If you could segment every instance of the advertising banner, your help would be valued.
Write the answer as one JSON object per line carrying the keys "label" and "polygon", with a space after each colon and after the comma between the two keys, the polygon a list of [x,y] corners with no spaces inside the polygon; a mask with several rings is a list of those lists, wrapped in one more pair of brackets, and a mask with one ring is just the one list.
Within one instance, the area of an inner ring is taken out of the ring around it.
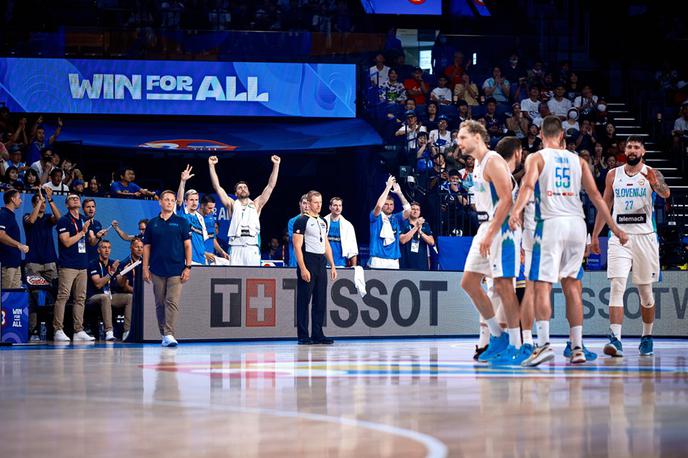
{"label": "advertising banner", "polygon": [[0,96],[14,112],[81,114],[197,115],[210,116],[253,116],[347,118],[355,118],[356,77],[354,65],[348,64],[171,61],[2,58],[0,62]]}
{"label": "advertising banner", "polygon": [[[328,284],[325,334],[329,336],[381,337],[386,336],[449,336],[476,335],[478,331],[478,314],[460,285],[462,274],[458,272],[436,272],[366,270],[367,295],[362,298],[355,289],[352,269],[340,269],[338,279]],[[233,339],[296,338],[296,274],[293,268],[194,267],[190,279],[183,288],[176,328],[178,339],[228,340]],[[655,292],[657,315],[654,331],[655,336],[685,337],[688,332],[686,309],[688,302],[688,274],[684,272],[664,272],[664,281],[656,285]],[[584,335],[606,335],[608,331],[608,313],[609,283],[604,272],[587,272],[583,278]],[[629,288],[625,295],[626,305],[624,335],[640,335],[641,325],[639,297],[636,288]],[[144,290],[144,340],[159,340],[152,286],[147,284]],[[554,311],[551,327],[552,335],[568,335],[563,292],[558,284],[553,289]]]}

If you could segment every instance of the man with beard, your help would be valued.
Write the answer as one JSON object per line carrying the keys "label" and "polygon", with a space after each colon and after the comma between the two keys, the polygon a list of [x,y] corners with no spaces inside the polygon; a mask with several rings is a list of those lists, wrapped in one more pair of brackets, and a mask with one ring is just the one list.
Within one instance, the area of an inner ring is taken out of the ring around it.
{"label": "man with beard", "polygon": [[[612,208],[614,221],[621,226],[629,236],[629,242],[623,246],[615,235],[610,237],[608,247],[608,262],[607,273],[611,283],[609,304],[610,330],[610,341],[604,348],[604,353],[613,357],[622,357],[621,331],[624,307],[623,299],[629,272],[633,271],[633,282],[639,292],[643,325],[641,341],[639,349],[641,357],[653,355],[652,331],[655,314],[652,283],[658,281],[660,265],[659,258],[659,246],[654,215],[654,193],[663,198],[669,198],[670,191],[661,172],[644,164],[642,160],[645,153],[643,137],[629,136],[625,148],[626,164],[611,170],[606,177],[606,184],[603,197],[608,206]],[[596,219],[592,237],[592,251],[599,254],[599,234],[605,223],[599,214]]]}
{"label": "man with beard", "polygon": [[218,157],[212,156],[208,159],[211,182],[215,191],[219,196],[231,220],[228,232],[230,251],[230,265],[237,266],[260,266],[260,245],[259,241],[260,229],[260,215],[263,208],[267,203],[276,185],[281,161],[279,156],[273,155],[271,159],[273,166],[267,185],[261,194],[254,200],[250,199],[248,185],[240,180],[235,186],[236,200],[231,198],[220,185],[215,168],[218,162]]}

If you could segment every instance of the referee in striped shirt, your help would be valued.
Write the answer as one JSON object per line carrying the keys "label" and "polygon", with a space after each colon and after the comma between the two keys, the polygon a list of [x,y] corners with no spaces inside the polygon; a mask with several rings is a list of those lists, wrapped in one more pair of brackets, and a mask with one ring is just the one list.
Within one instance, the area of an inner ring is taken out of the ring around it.
{"label": "referee in striped shirt", "polygon": [[[293,238],[294,250],[297,261],[297,333],[299,345],[318,344],[333,344],[333,340],[325,336],[322,330],[326,309],[327,273],[326,268],[327,261],[332,266],[330,276],[333,281],[337,278],[337,274],[328,237],[327,223],[320,215],[322,204],[322,195],[316,191],[311,191],[307,193],[308,205],[308,211],[295,221],[294,225]],[[311,317],[312,331],[309,338],[308,321],[308,306],[312,297]]]}

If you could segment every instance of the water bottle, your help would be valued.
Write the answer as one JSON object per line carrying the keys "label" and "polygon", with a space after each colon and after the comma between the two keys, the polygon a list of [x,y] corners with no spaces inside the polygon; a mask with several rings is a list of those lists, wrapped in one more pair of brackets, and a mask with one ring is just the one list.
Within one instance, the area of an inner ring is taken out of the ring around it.
{"label": "water bottle", "polygon": [[99,322],[99,340],[101,341],[105,341],[105,333],[104,324],[101,320],[101,322]]}
{"label": "water bottle", "polygon": [[40,340],[43,342],[47,341],[47,326],[45,322],[41,322],[40,325]]}

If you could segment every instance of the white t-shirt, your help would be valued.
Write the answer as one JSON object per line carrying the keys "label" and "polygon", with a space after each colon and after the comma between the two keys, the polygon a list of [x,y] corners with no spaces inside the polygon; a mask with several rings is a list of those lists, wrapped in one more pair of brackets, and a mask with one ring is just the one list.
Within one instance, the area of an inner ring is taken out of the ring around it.
{"label": "white t-shirt", "polygon": [[435,129],[429,132],[429,138],[435,145],[439,147],[440,152],[444,153],[447,148],[451,145],[451,135],[450,131],[446,130],[444,135],[440,134],[439,129]]}
{"label": "white t-shirt", "polygon": [[377,66],[373,66],[369,69],[370,79],[372,84],[378,86],[389,80],[388,74],[391,67],[383,66],[383,70],[378,70]]}
{"label": "white t-shirt", "polygon": [[64,193],[69,192],[69,188],[63,183],[60,183],[60,185],[56,186],[51,182],[53,181],[49,181],[42,186],[44,188],[48,188],[52,189],[53,192],[62,192]]}
{"label": "white t-shirt", "polygon": [[521,101],[521,111],[528,114],[529,117],[534,120],[535,118],[539,117],[539,109],[540,101],[533,101],[529,98],[528,98]]}
{"label": "white t-shirt", "polygon": [[402,125],[400,129],[397,132],[401,133],[406,132],[407,139],[409,148],[416,148],[417,136],[419,132],[427,132],[426,127],[421,125],[418,129],[414,130],[407,130],[406,126]]}
{"label": "white t-shirt", "polygon": [[[41,178],[44,171],[40,160],[33,163],[32,163],[30,167],[36,171],[39,177],[39,179]],[[50,172],[55,167],[51,165],[50,168]]]}
{"label": "white t-shirt", "polygon": [[681,131],[685,134],[688,134],[688,122],[684,117],[680,117],[675,120],[673,131]]}
{"label": "white t-shirt", "polygon": [[438,87],[431,91],[431,95],[433,95],[440,101],[444,101],[451,102],[452,100],[452,93],[450,89],[445,87],[446,88],[442,88]]}
{"label": "white t-shirt", "polygon": [[562,128],[563,128],[565,134],[567,134],[570,129],[574,129],[578,131],[580,131],[580,126],[577,120],[572,123],[571,124],[570,119],[566,119],[562,124]]}
{"label": "white t-shirt", "polygon": [[571,101],[566,98],[562,98],[562,101],[557,101],[554,97],[548,101],[548,107],[552,115],[560,116],[565,117],[568,115],[568,111],[572,106]]}

